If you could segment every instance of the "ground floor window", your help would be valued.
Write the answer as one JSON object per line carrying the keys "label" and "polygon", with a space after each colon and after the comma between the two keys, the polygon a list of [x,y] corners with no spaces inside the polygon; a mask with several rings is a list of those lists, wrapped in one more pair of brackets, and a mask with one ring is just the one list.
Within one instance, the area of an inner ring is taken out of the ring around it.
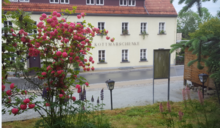
{"label": "ground floor window", "polygon": [[146,55],[147,49],[141,49],[140,52],[140,61],[146,61],[147,60]]}
{"label": "ground floor window", "polygon": [[127,62],[128,60],[128,50],[122,50],[122,62]]}
{"label": "ground floor window", "polygon": [[99,62],[105,62],[105,50],[99,50],[98,52]]}

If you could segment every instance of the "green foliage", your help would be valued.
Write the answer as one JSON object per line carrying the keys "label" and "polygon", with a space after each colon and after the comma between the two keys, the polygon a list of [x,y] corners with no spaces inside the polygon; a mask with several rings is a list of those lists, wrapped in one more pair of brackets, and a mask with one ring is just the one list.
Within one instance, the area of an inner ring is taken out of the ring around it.
{"label": "green foliage", "polygon": [[[180,14],[181,14],[188,11],[194,4],[196,4],[198,9],[199,16],[203,16],[202,7],[201,8],[202,2],[211,1],[209,0],[179,0],[178,4],[184,4],[185,5],[180,12]],[[215,3],[217,0],[211,0]],[[171,4],[174,0],[170,0]]]}
{"label": "green foliage", "polygon": [[145,38],[145,36],[149,34],[145,31],[142,31],[141,34],[143,37],[144,40]]}
{"label": "green foliage", "polygon": [[177,31],[178,33],[182,33],[182,37],[185,39],[190,39],[190,38],[189,34],[196,31],[198,28],[199,24],[203,23],[209,20],[213,17],[208,10],[208,9],[203,7],[202,9],[201,7],[201,11],[203,15],[201,16],[200,16],[195,12],[194,12],[191,10],[189,10],[183,13],[179,13],[177,21]]}
{"label": "green foliage", "polygon": [[[184,48],[181,46],[188,47],[189,47],[189,51],[192,51],[192,53],[197,55],[197,59],[195,60],[190,61],[188,65],[189,66],[198,61],[197,66],[198,69],[202,69],[205,67],[201,65],[201,62],[205,62],[205,66],[208,66],[209,68],[209,72],[213,74],[210,77],[214,78],[215,82],[220,81],[220,67],[219,69],[220,55],[220,19],[216,18],[213,18],[199,25],[199,29],[197,30],[193,33],[189,34],[191,38],[191,40],[181,45],[171,45],[172,49],[171,50],[172,53],[175,49],[180,48]],[[209,58],[204,58],[207,57]]]}

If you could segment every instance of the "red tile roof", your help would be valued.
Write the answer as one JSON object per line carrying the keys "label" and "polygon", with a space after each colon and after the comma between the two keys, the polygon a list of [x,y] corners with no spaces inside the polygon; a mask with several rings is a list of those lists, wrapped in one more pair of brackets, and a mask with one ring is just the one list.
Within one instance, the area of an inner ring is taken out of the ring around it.
{"label": "red tile roof", "polygon": [[150,13],[148,14],[163,14],[161,15],[166,14],[173,15],[177,15],[176,11],[174,7],[170,2],[170,0],[145,0],[145,7],[146,7],[148,12]]}
{"label": "red tile roof", "polygon": [[146,9],[145,9],[144,5],[143,7],[135,7],[115,6],[104,6],[84,5],[79,5],[61,4],[57,4],[33,3],[21,3],[11,2],[10,4],[6,4],[6,6],[3,6],[3,9],[7,11],[14,11],[18,9],[16,8],[23,9],[24,11],[41,12],[50,12],[54,11],[61,12],[61,9],[65,9],[67,8],[70,10],[72,10],[72,6],[77,6],[76,14],[77,13],[79,13],[84,12],[90,14],[135,14],[149,14],[168,15],[177,15],[177,14],[172,4],[169,3],[170,0],[145,0],[145,3]]}

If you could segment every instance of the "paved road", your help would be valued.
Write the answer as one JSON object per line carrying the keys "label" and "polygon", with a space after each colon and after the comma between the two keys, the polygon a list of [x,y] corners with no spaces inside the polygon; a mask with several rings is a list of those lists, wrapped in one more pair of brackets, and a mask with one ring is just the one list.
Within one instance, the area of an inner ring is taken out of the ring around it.
{"label": "paved road", "polygon": [[[115,81],[115,82],[126,81],[137,80],[148,79],[152,79],[153,75],[153,69],[151,68],[147,68],[149,69],[130,70],[120,70],[112,72],[108,72],[86,73],[80,73],[79,76],[83,76],[90,84],[105,83],[106,80],[111,79]],[[21,79],[13,77],[14,78],[9,78],[9,81],[15,83],[16,83],[17,86],[22,89],[25,88],[33,88],[33,86],[27,83],[25,83],[25,81]],[[183,66],[173,66],[175,67],[171,67],[170,71],[170,75],[171,77],[178,76],[183,76],[184,68]],[[9,88],[9,85],[6,84],[6,90],[10,89]]]}

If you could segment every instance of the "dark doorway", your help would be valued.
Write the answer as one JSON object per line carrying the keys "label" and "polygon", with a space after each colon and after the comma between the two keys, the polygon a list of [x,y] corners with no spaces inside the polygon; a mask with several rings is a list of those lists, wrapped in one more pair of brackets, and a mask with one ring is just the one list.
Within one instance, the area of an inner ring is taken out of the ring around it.
{"label": "dark doorway", "polygon": [[[29,60],[29,68],[35,67],[39,67],[40,69],[41,65],[40,60],[40,55],[39,55],[35,57],[30,57]],[[30,73],[29,71],[30,75],[34,75],[37,73],[34,71],[30,71]]]}

